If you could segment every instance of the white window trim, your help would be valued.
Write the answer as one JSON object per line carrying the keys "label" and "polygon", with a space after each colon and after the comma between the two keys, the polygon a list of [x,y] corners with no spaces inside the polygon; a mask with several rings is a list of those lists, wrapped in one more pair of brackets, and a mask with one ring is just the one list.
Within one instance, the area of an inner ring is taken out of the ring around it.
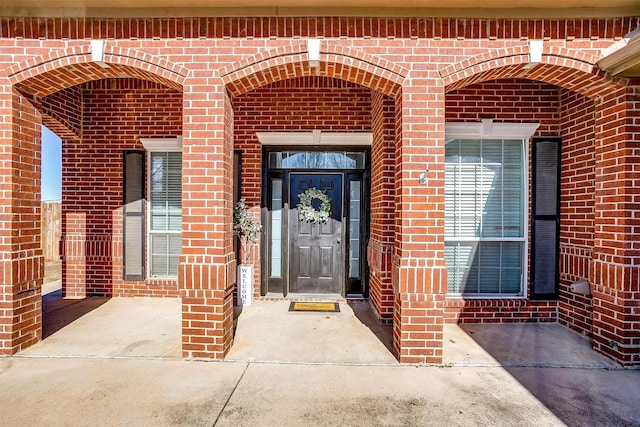
{"label": "white window trim", "polygon": [[[146,157],[145,161],[146,167],[146,194],[151,198],[151,187],[152,183],[150,177],[151,160],[150,162],[151,153],[156,152],[182,152],[182,136],[165,138],[141,138],[140,141],[144,146],[146,153]],[[145,228],[146,230],[146,243],[147,247],[145,261],[147,265],[145,269],[147,280],[170,280],[177,279],[177,276],[153,276],[151,273],[151,258],[152,254],[151,247],[151,238],[154,233],[151,229],[151,204],[149,199],[149,203],[146,203],[145,215],[147,219]],[[173,232],[162,232],[167,233],[177,234],[182,232],[171,231]]]}
{"label": "white window trim", "polygon": [[[540,125],[539,123],[515,123],[495,122],[491,119],[484,119],[480,122],[445,122],[445,141],[447,142],[458,139],[514,139],[523,140],[523,171],[525,179],[524,211],[525,221],[523,242],[524,246],[522,264],[523,270],[521,287],[522,295],[486,294],[471,294],[447,293],[447,298],[456,299],[527,299],[529,283],[528,281],[529,233],[530,214],[528,210],[529,206],[530,178],[529,173],[529,162],[530,140]],[[449,241],[461,240],[454,238]],[[475,239],[463,239],[467,241]],[[516,239],[508,239],[514,241]]]}
{"label": "white window trim", "polygon": [[182,152],[182,136],[175,136],[177,137],[161,138],[141,138],[140,140],[144,147],[147,152]]}
{"label": "white window trim", "polygon": [[461,139],[469,138],[472,139],[516,139],[529,140],[539,127],[540,123],[515,123],[495,122],[491,119],[484,119],[480,122],[447,122],[445,125],[446,140]]}
{"label": "white window trim", "polygon": [[300,146],[338,146],[342,145],[349,146],[372,146],[373,134],[369,132],[323,132],[319,130],[315,130],[311,132],[256,132],[256,136],[262,145],[277,145]]}

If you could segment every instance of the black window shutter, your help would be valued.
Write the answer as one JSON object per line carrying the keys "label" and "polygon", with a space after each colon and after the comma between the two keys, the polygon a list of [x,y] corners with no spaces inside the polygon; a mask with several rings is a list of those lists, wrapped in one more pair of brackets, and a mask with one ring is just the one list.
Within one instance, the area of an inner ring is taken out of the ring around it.
{"label": "black window shutter", "polygon": [[532,237],[531,299],[552,299],[558,297],[559,283],[559,236],[560,214],[560,160],[561,138],[541,138],[533,138],[532,179],[533,183],[532,194]]}
{"label": "black window shutter", "polygon": [[145,151],[125,151],[123,162],[123,179],[124,227],[123,232],[124,238],[123,247],[124,269],[124,280],[144,280],[145,276],[144,268],[145,264],[145,201],[144,197],[145,183]]}

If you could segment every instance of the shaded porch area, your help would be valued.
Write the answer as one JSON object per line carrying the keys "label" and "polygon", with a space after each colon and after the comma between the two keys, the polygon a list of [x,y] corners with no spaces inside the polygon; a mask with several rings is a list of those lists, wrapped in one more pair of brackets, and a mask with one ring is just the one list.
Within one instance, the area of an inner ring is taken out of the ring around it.
{"label": "shaded porch area", "polygon": [[178,359],[182,358],[181,347],[181,333],[180,300],[173,298],[155,298],[141,297],[123,298],[89,297],[81,299],[62,298],[60,280],[42,285],[43,340],[17,355],[29,357],[110,358],[164,358]]}

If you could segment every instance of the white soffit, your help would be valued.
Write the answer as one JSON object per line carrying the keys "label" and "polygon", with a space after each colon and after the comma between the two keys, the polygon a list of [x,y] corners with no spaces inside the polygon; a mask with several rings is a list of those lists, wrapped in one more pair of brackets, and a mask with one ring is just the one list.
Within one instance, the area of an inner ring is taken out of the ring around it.
{"label": "white soffit", "polygon": [[447,142],[454,139],[476,138],[485,139],[529,139],[539,127],[539,123],[515,123],[495,122],[489,119],[484,119],[480,122],[450,122],[445,124],[445,130]]}
{"label": "white soffit", "polygon": [[317,130],[312,132],[255,132],[262,145],[282,145],[305,146],[315,146],[366,145],[371,145],[373,136],[371,132],[322,132]]}
{"label": "white soffit", "polygon": [[177,152],[182,151],[182,136],[176,136],[178,137],[160,138],[141,138],[140,140],[144,147],[146,151]]}

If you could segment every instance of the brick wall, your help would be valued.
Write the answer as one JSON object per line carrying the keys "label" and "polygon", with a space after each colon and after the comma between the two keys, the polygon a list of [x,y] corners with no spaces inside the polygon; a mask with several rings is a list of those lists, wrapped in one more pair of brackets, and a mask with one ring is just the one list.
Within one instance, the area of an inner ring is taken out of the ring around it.
{"label": "brick wall", "polygon": [[16,18],[8,17],[0,19],[0,38],[51,39],[111,39],[115,38],[156,39],[262,38],[333,37],[367,37],[397,39],[408,38],[461,39],[564,39],[572,41],[583,39],[620,38],[638,27],[638,18],[620,17],[597,19],[541,19],[537,20],[517,19],[421,18],[362,17],[222,17],[135,19],[49,18]]}
{"label": "brick wall", "polygon": [[559,321],[584,335],[591,336],[592,318],[592,297],[571,293],[568,286],[576,280],[585,279],[590,280],[589,273],[590,262],[593,254],[595,213],[594,209],[595,195],[595,138],[594,101],[571,91],[562,90],[560,100],[560,124],[562,141],[561,168],[560,275]]}
{"label": "brick wall", "polygon": [[79,85],[51,94],[42,100],[42,104],[43,124],[63,140],[74,139],[80,138],[82,134],[82,111],[83,105],[82,96],[83,86]]}
{"label": "brick wall", "polygon": [[367,257],[370,270],[370,300],[379,318],[384,321],[389,321],[393,320],[394,298],[391,276],[391,266],[395,233],[395,185],[394,181],[395,165],[394,154],[395,150],[394,143],[395,109],[394,100],[378,92],[373,92],[372,97],[371,109],[373,138],[371,160],[371,217],[370,239],[367,253]]}
{"label": "brick wall", "polygon": [[637,228],[638,204],[640,189],[635,180],[639,173],[638,160],[640,153],[637,140],[639,115],[637,86],[612,90],[608,95],[595,101],[595,219],[593,256],[589,275],[592,280],[593,323],[592,334],[592,344],[595,349],[624,364],[640,364],[640,341],[638,337],[638,311],[640,292],[640,253],[638,249]]}
{"label": "brick wall", "polygon": [[446,120],[453,122],[476,122],[482,119],[492,119],[498,122],[510,122],[514,123],[533,122],[539,122],[540,126],[534,135],[545,136],[559,136],[559,110],[558,87],[547,83],[518,79],[504,79],[472,85],[446,94]]}
{"label": "brick wall", "polygon": [[[65,140],[63,144],[63,172],[62,191],[63,220],[62,229],[65,246],[75,245],[74,249],[67,247],[64,263],[63,286],[67,297],[80,297],[86,295],[119,296],[146,295],[177,295],[176,281],[123,282],[122,261],[122,163],[124,150],[143,149],[139,138],[154,137],[169,137],[181,134],[182,108],[182,94],[154,83],[131,79],[93,81],[85,84],[81,88],[82,122],[80,139]],[[72,108],[58,110],[59,115],[68,111],[70,121],[76,121],[77,109]],[[71,88],[54,98],[63,98],[66,92],[76,93],[78,88]]]}
{"label": "brick wall", "polygon": [[40,231],[40,180],[39,167],[41,159],[40,146],[40,115],[30,102],[13,89],[7,94],[0,96],[0,105],[9,108],[12,113],[0,124],[0,137],[11,135],[17,144],[5,143],[0,154],[0,164],[5,175],[2,180],[0,204],[0,219],[2,223],[2,230],[6,232],[0,239],[0,249],[5,254],[0,260],[1,293],[0,298],[0,354],[12,354],[28,347],[41,339],[41,300],[40,289],[44,272],[44,259],[42,255]]}

